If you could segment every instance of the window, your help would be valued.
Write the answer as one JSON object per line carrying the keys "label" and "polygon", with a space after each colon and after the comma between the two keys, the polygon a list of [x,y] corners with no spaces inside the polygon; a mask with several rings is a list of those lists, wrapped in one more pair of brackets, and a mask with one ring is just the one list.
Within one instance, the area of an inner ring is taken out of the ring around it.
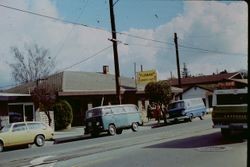
{"label": "window", "polygon": [[10,129],[11,128],[11,124],[9,124],[5,126],[1,129],[1,132],[8,132]]}
{"label": "window", "polygon": [[127,112],[121,107],[114,107],[113,109],[112,107],[112,112],[115,114],[119,114]]}
{"label": "window", "polygon": [[235,104],[235,105],[240,104],[247,104],[247,94],[220,94],[218,95],[217,96],[217,104],[220,105]]}
{"label": "window", "polygon": [[27,124],[29,129],[31,130],[42,129],[46,129],[46,126],[44,124],[40,123],[29,123]]}
{"label": "window", "polygon": [[137,110],[135,106],[125,106],[124,108],[128,113],[137,112]]}
{"label": "window", "polygon": [[101,109],[92,109],[94,110],[89,110],[86,115],[86,118],[96,117],[97,116],[101,116]]}
{"label": "window", "polygon": [[104,108],[102,111],[103,115],[107,115],[112,113],[111,109],[109,108]]}
{"label": "window", "polygon": [[169,104],[168,110],[169,109],[182,108],[184,108],[184,103],[182,100],[181,102],[177,102]]}
{"label": "window", "polygon": [[11,131],[15,132],[20,131],[25,131],[26,129],[26,125],[24,124],[16,124],[13,126],[13,130]]}

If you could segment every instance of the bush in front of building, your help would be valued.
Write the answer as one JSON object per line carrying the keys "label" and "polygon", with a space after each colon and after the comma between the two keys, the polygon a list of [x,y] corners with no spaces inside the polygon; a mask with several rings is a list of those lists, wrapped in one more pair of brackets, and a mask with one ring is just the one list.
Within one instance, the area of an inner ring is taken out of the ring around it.
{"label": "bush in front of building", "polygon": [[58,103],[57,101],[53,107],[55,123],[55,130],[58,130],[65,129],[70,126],[73,120],[73,113],[71,105],[65,100],[59,100]]}

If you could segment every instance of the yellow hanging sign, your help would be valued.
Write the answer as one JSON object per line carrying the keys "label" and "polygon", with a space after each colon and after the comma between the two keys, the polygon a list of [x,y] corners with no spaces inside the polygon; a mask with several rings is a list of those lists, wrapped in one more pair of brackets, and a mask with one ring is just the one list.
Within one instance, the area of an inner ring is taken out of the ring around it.
{"label": "yellow hanging sign", "polygon": [[147,71],[138,72],[137,75],[137,82],[140,83],[156,82],[157,80],[157,74],[156,70],[149,70]]}

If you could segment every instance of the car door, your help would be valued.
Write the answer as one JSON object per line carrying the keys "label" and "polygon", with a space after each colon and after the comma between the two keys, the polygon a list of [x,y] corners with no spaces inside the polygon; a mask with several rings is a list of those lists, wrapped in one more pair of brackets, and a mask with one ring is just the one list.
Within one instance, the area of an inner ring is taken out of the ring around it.
{"label": "car door", "polygon": [[11,140],[10,143],[14,143],[11,145],[18,145],[25,144],[29,143],[29,136],[27,131],[27,127],[25,123],[17,123],[19,124],[14,124],[12,130],[12,135],[13,137],[9,140]]}

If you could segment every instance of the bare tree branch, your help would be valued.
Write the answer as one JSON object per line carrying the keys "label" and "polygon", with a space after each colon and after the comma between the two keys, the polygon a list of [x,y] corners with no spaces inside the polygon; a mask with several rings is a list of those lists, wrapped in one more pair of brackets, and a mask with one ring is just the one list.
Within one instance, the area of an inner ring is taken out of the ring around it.
{"label": "bare tree branch", "polygon": [[49,50],[42,47],[40,47],[36,44],[32,44],[34,45],[30,45],[25,48],[26,53],[22,53],[17,47],[11,47],[11,51],[14,55],[14,62],[8,65],[11,67],[12,71],[12,76],[17,83],[22,83],[36,80],[47,76],[54,70],[55,66],[55,59],[52,59],[49,55]]}

